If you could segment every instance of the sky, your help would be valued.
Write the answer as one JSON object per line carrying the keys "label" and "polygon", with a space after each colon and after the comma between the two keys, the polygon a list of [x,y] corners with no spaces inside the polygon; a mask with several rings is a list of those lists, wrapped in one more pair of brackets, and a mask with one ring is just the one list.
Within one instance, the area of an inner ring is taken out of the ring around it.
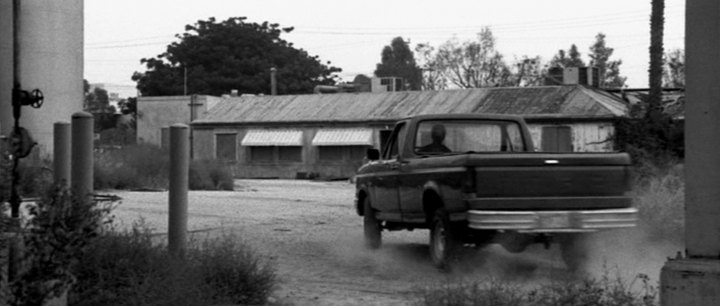
{"label": "sky", "polygon": [[[382,49],[398,36],[410,41],[411,48],[420,43],[427,43],[436,47],[454,37],[462,41],[475,40],[482,27],[489,26],[496,39],[496,48],[509,63],[524,56],[540,56],[545,64],[561,49],[567,49],[575,43],[587,64],[590,47],[600,31],[606,35],[606,45],[615,49],[611,60],[623,60],[620,70],[630,88],[647,88],[649,33],[650,0],[606,0],[600,1],[572,0],[441,0],[387,0],[341,1],[319,0],[315,1],[283,0],[209,0],[199,1],[177,0],[85,0],[84,67],[85,79],[92,83],[106,83],[122,85],[135,85],[131,78],[134,71],[145,72],[139,59],[155,57],[166,50],[167,45],[178,40],[174,35],[184,33],[185,26],[212,17],[222,21],[230,17],[247,17],[247,22],[272,22],[284,27],[293,26],[295,30],[280,37],[324,61],[344,70],[339,75],[342,81],[352,81],[357,74],[371,75],[379,62]],[[666,0],[664,42],[665,50],[684,49],[685,0]]]}

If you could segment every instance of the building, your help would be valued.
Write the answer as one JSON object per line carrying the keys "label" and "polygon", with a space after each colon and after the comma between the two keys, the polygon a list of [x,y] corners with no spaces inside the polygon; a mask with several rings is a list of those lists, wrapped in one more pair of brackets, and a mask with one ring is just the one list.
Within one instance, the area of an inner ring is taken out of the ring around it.
{"label": "building", "polygon": [[200,118],[207,113],[208,109],[211,108],[223,99],[217,97],[198,95],[196,96],[175,96],[153,97],[138,97],[137,106],[137,143],[148,143],[160,146],[167,146],[169,139],[169,127],[174,124],[179,123],[188,124],[192,121]]}
{"label": "building", "polygon": [[[628,112],[623,100],[602,90],[579,85],[560,85],[558,86],[486,88],[439,91],[423,91],[372,93],[344,93],[325,95],[252,96],[226,97],[207,105],[207,112],[192,121],[193,137],[193,154],[195,158],[225,160],[233,167],[236,177],[273,178],[350,178],[362,162],[367,148],[379,148],[388,137],[395,121],[413,115],[440,113],[489,113],[523,115],[528,122],[536,149],[544,151],[611,151],[613,146],[610,139],[614,131],[614,121]],[[161,135],[160,126],[156,125],[151,133]],[[141,128],[139,120],[138,125],[139,138]],[[138,117],[150,115],[144,112]],[[162,122],[167,125],[175,122]]]}

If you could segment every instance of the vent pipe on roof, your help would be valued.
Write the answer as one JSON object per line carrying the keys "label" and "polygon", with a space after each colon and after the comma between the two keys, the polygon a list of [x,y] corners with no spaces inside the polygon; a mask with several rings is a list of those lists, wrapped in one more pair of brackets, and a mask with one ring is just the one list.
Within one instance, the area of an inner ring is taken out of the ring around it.
{"label": "vent pipe on roof", "polygon": [[271,95],[273,96],[277,95],[277,89],[276,74],[276,70],[278,70],[274,67],[273,66],[270,70],[271,74]]}

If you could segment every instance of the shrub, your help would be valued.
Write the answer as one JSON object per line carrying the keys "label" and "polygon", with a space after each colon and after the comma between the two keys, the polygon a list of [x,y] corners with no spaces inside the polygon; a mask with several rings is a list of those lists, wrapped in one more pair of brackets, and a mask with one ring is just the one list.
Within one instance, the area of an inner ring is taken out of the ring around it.
{"label": "shrub", "polygon": [[274,270],[245,245],[238,242],[234,235],[225,235],[200,242],[190,243],[184,261],[169,255],[165,245],[157,243],[157,239],[148,228],[141,224],[135,224],[130,232],[109,231],[93,244],[90,251],[80,259],[80,269],[78,273],[78,283],[69,294],[69,304],[76,305],[214,305],[226,303],[243,305],[264,303],[273,288],[275,280]]}
{"label": "shrub", "polygon": [[122,147],[121,149],[96,151],[94,161],[94,184],[96,189],[122,189],[145,188],[166,188],[168,183],[168,173],[169,159],[167,151],[163,150],[157,146],[146,144],[140,144]]}
{"label": "shrub", "polygon": [[633,189],[634,205],[639,209],[640,225],[652,240],[661,240],[682,241],[684,232],[684,200],[685,186],[682,165],[676,165],[663,168],[649,167],[645,169],[646,173],[637,178]]}
{"label": "shrub", "polygon": [[[153,145],[145,144],[137,144],[123,147],[119,149],[98,151],[95,155],[94,171],[95,189],[125,189],[148,188],[168,188],[169,152]],[[224,163],[214,160],[194,160],[190,162],[189,177],[189,189],[194,190],[233,190],[233,176],[231,171]]]}
{"label": "shrub", "polygon": [[112,204],[101,204],[86,197],[75,195],[66,188],[57,187],[48,191],[36,205],[29,206],[28,211],[29,216],[22,233],[22,241],[24,248],[18,276],[10,285],[13,295],[11,305],[40,305],[49,298],[60,296],[75,282],[74,268],[80,258],[94,238],[99,234],[104,223],[105,218],[111,209]]}
{"label": "shrub", "polygon": [[233,190],[234,186],[233,176],[231,170],[222,162],[215,160],[195,160],[190,163],[189,178],[189,188],[192,190]]}

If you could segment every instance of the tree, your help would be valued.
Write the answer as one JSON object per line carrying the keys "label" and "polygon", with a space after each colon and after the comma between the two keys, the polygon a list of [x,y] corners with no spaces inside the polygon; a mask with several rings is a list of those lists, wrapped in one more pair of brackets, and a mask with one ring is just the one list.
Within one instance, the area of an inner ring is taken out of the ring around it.
{"label": "tree", "polygon": [[590,66],[598,68],[600,79],[600,86],[606,88],[623,88],[627,77],[620,76],[619,68],[622,63],[622,60],[615,60],[611,61],[610,58],[615,50],[606,46],[605,39],[605,34],[599,32],[596,36],[596,41],[590,48],[590,52],[589,57],[591,58],[591,62]]}
{"label": "tree", "polygon": [[175,36],[180,40],[169,45],[166,51],[154,58],[144,58],[140,61],[148,69],[144,72],[135,72],[132,77],[141,93],[146,96],[193,94],[222,95],[236,89],[242,93],[270,93],[270,69],[276,67],[277,89],[278,94],[290,94],[311,93],[316,85],[335,85],[337,76],[333,74],[342,70],[321,62],[317,56],[311,56],[305,50],[294,48],[292,44],[279,37],[283,33],[290,33],[294,28],[281,28],[278,24],[265,22],[261,24],[245,22],[246,17],[233,17],[219,23],[214,17],[185,27],[185,34]]}
{"label": "tree", "polygon": [[419,55],[419,62],[422,68],[422,79],[421,90],[442,90],[447,89],[448,82],[446,78],[444,78],[441,70],[435,55],[435,48],[428,43],[417,44],[414,52]]}
{"label": "tree", "polygon": [[449,40],[438,48],[436,55],[435,62],[436,66],[445,78],[455,85],[462,88],[470,88],[504,86],[514,86],[514,81],[510,69],[503,59],[503,57],[495,48],[495,39],[490,28],[484,27],[478,35],[476,41],[468,41],[461,43],[455,38]]}
{"label": "tree", "polygon": [[539,86],[543,84],[544,76],[546,72],[542,66],[541,62],[541,58],[537,56],[531,58],[527,56],[523,56],[520,60],[516,61],[515,66],[517,67],[516,80],[516,86],[524,87],[531,86]]}
{"label": "tree", "polygon": [[118,105],[122,114],[127,115],[129,114],[134,116],[135,117],[137,113],[137,98],[135,97],[129,97],[131,98],[123,99],[117,103],[119,104]]}
{"label": "tree", "polygon": [[684,50],[680,49],[675,49],[666,53],[663,60],[663,87],[668,88],[685,88],[685,57]]}
{"label": "tree", "polygon": [[563,68],[576,67],[585,67],[585,64],[582,59],[580,53],[577,48],[575,44],[572,44],[570,48],[567,52],[561,49],[552,59],[550,63],[550,67],[559,67]]}
{"label": "tree", "polygon": [[99,132],[103,130],[113,128],[115,125],[115,114],[116,110],[115,107],[109,104],[109,97],[107,91],[99,87],[92,87],[87,80],[84,80],[84,110],[92,114],[94,118],[94,128],[95,132]]}
{"label": "tree", "polygon": [[422,83],[422,70],[417,66],[414,55],[407,42],[401,37],[397,37],[392,40],[390,45],[383,48],[381,55],[381,63],[377,64],[374,74],[378,77],[400,77],[404,79],[407,85],[406,88],[413,90],[420,90]]}

